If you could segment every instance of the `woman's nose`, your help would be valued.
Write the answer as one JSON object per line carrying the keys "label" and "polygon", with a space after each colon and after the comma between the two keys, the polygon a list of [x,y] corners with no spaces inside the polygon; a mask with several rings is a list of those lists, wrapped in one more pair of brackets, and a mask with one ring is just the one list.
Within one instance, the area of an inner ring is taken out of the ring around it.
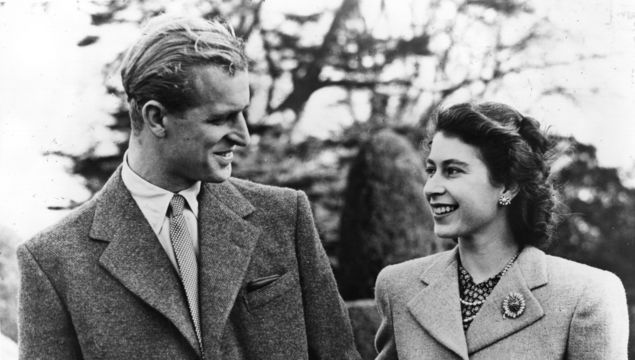
{"label": "woman's nose", "polygon": [[425,196],[429,198],[430,196],[435,195],[441,194],[446,190],[443,186],[442,181],[438,175],[435,173],[428,176],[424,186],[424,192]]}

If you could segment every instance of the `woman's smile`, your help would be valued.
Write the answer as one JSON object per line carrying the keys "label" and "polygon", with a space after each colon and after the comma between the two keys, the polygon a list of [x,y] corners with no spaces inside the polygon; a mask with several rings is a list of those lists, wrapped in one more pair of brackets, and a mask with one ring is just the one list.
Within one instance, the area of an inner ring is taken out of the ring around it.
{"label": "woman's smile", "polygon": [[458,205],[442,204],[430,204],[431,208],[435,218],[446,217],[444,216],[448,215],[458,209]]}

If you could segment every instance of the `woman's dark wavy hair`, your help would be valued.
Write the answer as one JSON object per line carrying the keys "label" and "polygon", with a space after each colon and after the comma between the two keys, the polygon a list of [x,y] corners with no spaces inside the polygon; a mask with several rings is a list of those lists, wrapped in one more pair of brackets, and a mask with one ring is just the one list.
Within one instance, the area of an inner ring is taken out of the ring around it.
{"label": "woman's dark wavy hair", "polygon": [[499,103],[488,102],[479,104],[461,103],[437,112],[435,119],[435,128],[432,134],[441,132],[449,136],[456,136],[464,142],[479,149],[482,158],[489,171],[492,184],[519,185],[519,192],[510,204],[509,220],[514,237],[520,245],[531,245],[544,248],[549,244],[559,218],[558,211],[560,202],[549,176],[550,172],[549,160],[553,144],[540,129],[538,121],[523,115],[509,106]]}

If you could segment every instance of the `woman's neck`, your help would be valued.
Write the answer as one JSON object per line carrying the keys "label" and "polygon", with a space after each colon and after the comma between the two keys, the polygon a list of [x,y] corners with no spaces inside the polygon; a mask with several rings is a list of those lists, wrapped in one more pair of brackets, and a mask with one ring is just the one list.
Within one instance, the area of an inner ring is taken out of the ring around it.
{"label": "woman's neck", "polygon": [[504,268],[508,261],[518,253],[519,247],[513,239],[511,234],[504,234],[508,236],[502,236],[485,237],[463,237],[458,239],[459,253],[462,265],[471,275],[475,283],[479,283],[486,280],[500,272]]}

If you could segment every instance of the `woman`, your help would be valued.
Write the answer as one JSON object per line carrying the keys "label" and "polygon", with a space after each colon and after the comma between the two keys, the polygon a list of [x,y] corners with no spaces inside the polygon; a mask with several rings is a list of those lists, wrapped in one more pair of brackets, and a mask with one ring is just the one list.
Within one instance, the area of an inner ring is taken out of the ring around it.
{"label": "woman", "polygon": [[546,254],[539,249],[549,242],[555,221],[556,195],[550,182],[546,154],[550,147],[537,122],[502,104],[485,103],[480,105],[460,104],[439,112],[426,166],[428,178],[424,191],[434,217],[434,231],[439,237],[455,239],[459,244],[452,250],[387,267],[379,274],[376,285],[376,299],[382,321],[376,337],[377,359],[627,359],[628,317],[624,288],[619,279],[611,273]]}

